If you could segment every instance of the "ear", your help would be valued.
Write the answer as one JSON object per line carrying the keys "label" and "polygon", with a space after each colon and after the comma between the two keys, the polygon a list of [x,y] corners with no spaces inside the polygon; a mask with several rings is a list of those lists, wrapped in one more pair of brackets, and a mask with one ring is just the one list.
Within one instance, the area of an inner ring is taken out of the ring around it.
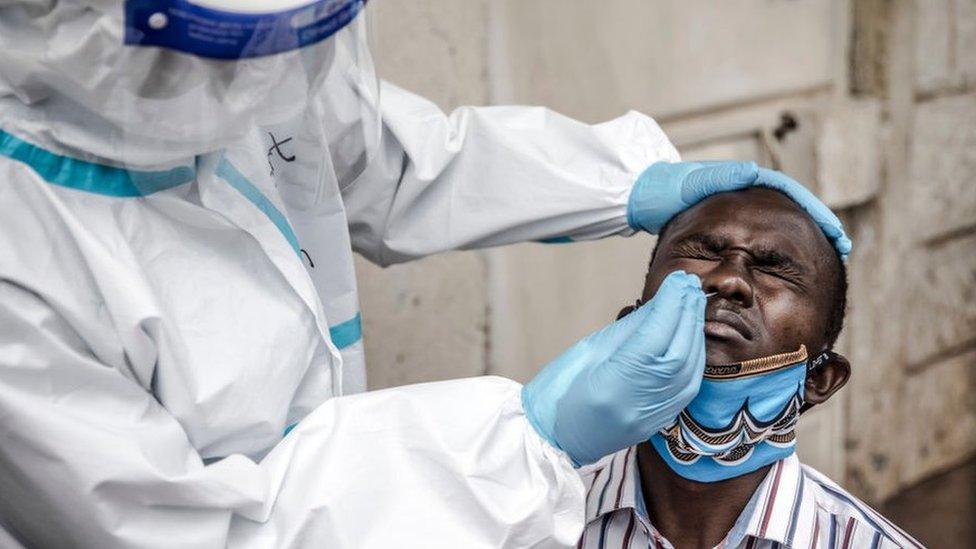
{"label": "ear", "polygon": [[850,376],[851,370],[849,361],[842,355],[833,353],[828,360],[809,372],[805,384],[805,409],[827,401],[832,395],[845,385]]}

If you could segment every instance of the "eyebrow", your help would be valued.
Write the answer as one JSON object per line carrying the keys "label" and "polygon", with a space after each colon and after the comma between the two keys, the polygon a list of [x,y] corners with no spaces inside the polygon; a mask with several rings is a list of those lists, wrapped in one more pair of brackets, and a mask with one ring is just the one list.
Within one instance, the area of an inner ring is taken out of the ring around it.
{"label": "eyebrow", "polygon": [[[755,263],[764,266],[786,267],[802,274],[806,273],[810,270],[790,255],[779,250],[767,247],[759,246],[749,249],[744,249],[753,259]],[[712,252],[717,253],[733,247],[731,240],[723,236],[705,233],[694,233],[681,238],[672,244],[672,248],[680,245],[697,244]]]}

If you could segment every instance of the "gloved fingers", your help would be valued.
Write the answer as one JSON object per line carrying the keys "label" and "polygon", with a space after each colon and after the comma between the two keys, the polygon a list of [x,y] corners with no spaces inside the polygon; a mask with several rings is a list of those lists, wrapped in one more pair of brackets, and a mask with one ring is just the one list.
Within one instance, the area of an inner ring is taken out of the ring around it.
{"label": "gloved fingers", "polygon": [[783,173],[778,171],[766,168],[759,168],[756,185],[771,188],[782,191],[798,202],[805,202],[816,203],[820,201],[807,188],[797,181]]}
{"label": "gloved fingers", "polygon": [[840,236],[834,237],[833,243],[840,256],[842,261],[846,261],[852,250],[852,242],[848,236],[841,231]]}
{"label": "gloved fingers", "polygon": [[686,175],[681,190],[683,203],[692,205],[716,193],[737,190],[753,185],[757,180],[759,168],[755,162],[749,161],[708,161],[696,163],[698,167]]}
{"label": "gloved fingers", "polygon": [[815,221],[825,229],[825,235],[829,229],[836,237],[840,231],[841,223],[838,217],[809,190],[805,186],[782,173],[774,170],[761,168],[756,185],[775,189],[785,193],[813,217]]}
{"label": "gloved fingers", "polygon": [[676,337],[672,346],[668,351],[664,363],[680,365],[676,371],[668,372],[674,384],[680,385],[680,389],[675,392],[675,397],[683,409],[697,394],[703,377],[705,365],[705,348],[704,315],[706,300],[703,296],[700,300],[688,308],[681,324],[683,331],[680,337]]}
{"label": "gloved fingers", "polygon": [[704,317],[707,300],[702,292],[697,295],[693,294],[688,296],[684,305],[681,316],[664,357],[668,360],[680,360],[685,362],[696,354],[699,345],[704,347]]}
{"label": "gloved fingers", "polygon": [[760,167],[758,175],[755,185],[774,189],[786,194],[810,215],[834,246],[843,259],[850,253],[852,245],[850,240],[846,235],[843,229],[843,225],[837,216],[809,190],[799,182],[780,172]]}
{"label": "gloved fingers", "polygon": [[673,339],[681,327],[682,318],[689,307],[694,307],[697,299],[704,299],[700,280],[697,276],[681,271],[676,271],[669,274],[662,283],[654,297],[641,308],[647,308],[646,315],[641,318],[640,324],[621,346],[621,350],[633,356],[660,357],[666,353]]}

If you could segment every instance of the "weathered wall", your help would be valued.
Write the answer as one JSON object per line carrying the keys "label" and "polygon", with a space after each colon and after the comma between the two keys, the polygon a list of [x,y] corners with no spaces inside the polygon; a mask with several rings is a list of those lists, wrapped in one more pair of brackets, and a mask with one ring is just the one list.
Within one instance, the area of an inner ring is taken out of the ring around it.
{"label": "weathered wall", "polygon": [[852,326],[859,369],[850,389],[849,426],[859,436],[850,438],[847,445],[848,481],[867,496],[877,498],[960,461],[976,450],[976,180],[976,2],[969,0],[859,2],[855,29],[863,46],[851,59],[859,95],[876,98],[883,105],[882,188],[874,200],[855,214],[857,227],[871,247],[856,266]]}
{"label": "weathered wall", "polygon": [[[480,375],[485,372],[487,361],[487,312],[486,270],[482,255],[474,253],[451,253],[381,269],[357,257],[357,273],[362,299],[365,344],[370,388],[374,389],[425,381]],[[485,104],[489,98],[487,74],[488,19],[486,3],[481,1],[420,0],[408,2],[379,1],[369,4],[371,44],[379,74],[390,81],[421,94],[447,109],[464,104]]]}
{"label": "weathered wall", "polygon": [[[785,170],[809,184],[842,213],[855,240],[848,325],[839,347],[851,357],[855,374],[847,389],[802,421],[800,456],[869,499],[879,500],[926,475],[962,460],[976,449],[976,85],[976,0],[691,0],[572,2],[553,0],[377,0],[370,4],[378,69],[383,77],[427,96],[446,109],[462,104],[507,103],[543,104],[587,121],[604,120],[634,108],[656,116],[686,158],[754,158]],[[477,253],[458,253],[384,270],[359,262],[371,388],[491,372],[522,380],[574,341],[613,318],[618,308],[636,298],[653,238],[642,236],[566,246],[523,245]],[[788,118],[797,128],[776,137]]]}

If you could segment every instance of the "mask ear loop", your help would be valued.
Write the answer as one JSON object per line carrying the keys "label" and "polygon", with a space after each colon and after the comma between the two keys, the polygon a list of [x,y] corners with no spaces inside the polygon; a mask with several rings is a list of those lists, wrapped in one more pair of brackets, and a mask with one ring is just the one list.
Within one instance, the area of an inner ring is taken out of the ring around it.
{"label": "mask ear loop", "polygon": [[[808,377],[824,365],[834,360],[838,355],[834,352],[828,349],[826,349],[811,359],[807,363],[806,376]],[[801,414],[813,407],[813,405],[805,402],[801,406],[799,412]]]}

